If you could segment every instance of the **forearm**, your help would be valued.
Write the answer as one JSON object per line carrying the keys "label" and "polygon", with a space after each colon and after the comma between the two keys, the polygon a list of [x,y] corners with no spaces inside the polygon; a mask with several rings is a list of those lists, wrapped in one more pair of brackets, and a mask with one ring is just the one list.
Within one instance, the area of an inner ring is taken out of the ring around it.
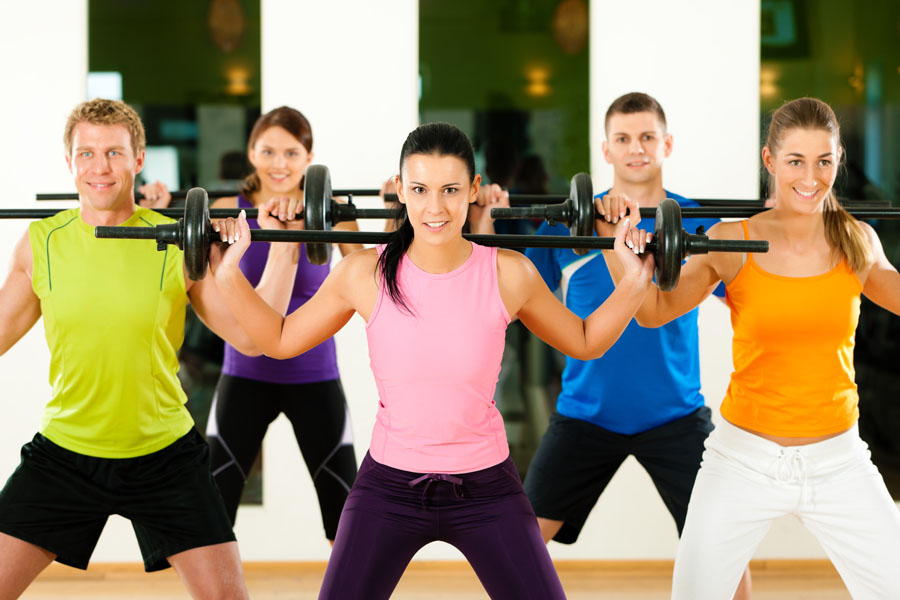
{"label": "forearm", "polygon": [[286,315],[295,283],[300,255],[300,247],[293,244],[272,244],[263,274],[256,288],[257,293],[276,311],[282,316]]}
{"label": "forearm", "polygon": [[[661,326],[680,315],[669,313],[665,296],[655,285],[651,285],[634,314],[635,320],[643,327],[653,328]],[[611,277],[618,290],[619,284],[625,276],[624,267],[614,251],[605,250],[602,252]]]}
{"label": "forearm", "polygon": [[494,235],[496,232],[493,219],[484,220],[482,219],[470,222],[470,232],[473,234]]}
{"label": "forearm", "polygon": [[337,245],[342,257],[345,257],[358,250],[364,249],[364,246],[361,244],[356,244],[342,243]]}
{"label": "forearm", "polygon": [[607,299],[584,320],[584,355],[574,357],[583,360],[589,360],[601,357],[619,338],[633,317],[647,293],[649,288],[656,289],[653,285],[641,281],[636,277],[623,277],[617,284],[614,290]]}
{"label": "forearm", "polygon": [[264,354],[276,357],[282,355],[282,333],[285,317],[270,306],[252,286],[240,270],[234,267],[233,269],[222,269],[216,273],[216,282],[230,310],[240,327],[256,347]]}
{"label": "forearm", "polygon": [[[363,244],[347,243],[339,243],[338,248],[343,258],[356,251],[364,248]],[[358,223],[355,221],[345,221],[335,225],[333,229],[340,231],[359,231]]]}

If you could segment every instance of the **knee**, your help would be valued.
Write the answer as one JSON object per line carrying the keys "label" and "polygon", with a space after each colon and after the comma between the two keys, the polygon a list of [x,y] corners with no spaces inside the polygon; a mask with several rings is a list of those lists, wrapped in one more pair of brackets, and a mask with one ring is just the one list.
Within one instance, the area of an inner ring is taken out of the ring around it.
{"label": "knee", "polygon": [[242,577],[228,581],[209,581],[200,589],[190,589],[192,598],[196,600],[249,600],[249,594]]}

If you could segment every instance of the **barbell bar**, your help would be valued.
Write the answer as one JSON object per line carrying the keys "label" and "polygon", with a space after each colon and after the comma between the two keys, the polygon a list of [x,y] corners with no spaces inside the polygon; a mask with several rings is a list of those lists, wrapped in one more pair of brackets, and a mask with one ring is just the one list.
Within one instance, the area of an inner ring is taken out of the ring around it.
{"label": "barbell bar", "polygon": [[[339,212],[336,216],[338,222],[359,219],[384,219],[393,218],[397,215],[395,209],[361,209],[351,204],[351,208],[340,211],[332,211],[332,215]],[[0,209],[0,219],[40,219],[50,217],[66,209]],[[246,210],[247,219],[258,219],[258,209],[216,208],[210,208],[210,217],[216,219],[232,217],[237,218],[242,210]],[[156,213],[173,218],[181,218],[184,214],[183,207],[171,208],[153,209]],[[302,210],[297,216],[302,219],[306,216]]]}
{"label": "barbell bar", "polygon": [[[334,194],[341,197],[347,196],[376,197],[380,195],[380,190],[376,189],[360,189],[339,189],[333,190]],[[36,201],[55,201],[78,200],[78,194],[74,192],[68,192],[64,193],[36,193]],[[207,190],[208,198],[217,198],[237,196],[239,192],[236,190]],[[173,190],[169,192],[173,199],[185,199],[189,190]],[[145,199],[144,195],[135,191],[135,202]]]}
{"label": "barbell bar", "polygon": [[[156,241],[158,249],[164,249],[167,244],[174,244],[184,251],[185,268],[192,281],[204,278],[208,267],[210,245],[218,238],[212,228],[206,192],[201,188],[194,188],[187,193],[184,216],[175,223],[146,227],[99,226],[95,228],[95,237],[109,239],[150,239]],[[713,240],[702,234],[689,234],[681,226],[680,208],[675,201],[666,199],[657,209],[655,239],[647,244],[647,250],[656,254],[656,280],[660,290],[669,291],[677,285],[683,260],[689,255],[713,252],[768,252],[768,242],[757,240]],[[384,244],[392,238],[393,233],[310,230],[250,230],[251,241],[282,242],[307,242],[307,249],[316,245],[338,243]],[[542,247],[596,249],[613,249],[614,237],[562,236],[492,235],[463,234],[464,238],[481,245],[508,247]]]}
{"label": "barbell bar", "polygon": [[[603,218],[595,209],[592,196],[583,192],[575,193],[576,179],[582,179],[580,186],[590,186],[589,175],[581,173],[572,179],[573,191],[565,201],[556,204],[536,205],[525,207],[504,207],[491,209],[491,217],[495,219],[543,219],[552,224],[561,224],[569,228],[571,235],[578,236],[591,235],[594,227],[593,220]],[[745,218],[753,216],[770,209],[760,204],[752,206],[717,206],[681,207],[681,218]],[[849,202],[843,206],[849,213],[858,219],[900,219],[900,209],[888,207],[851,207]],[[640,208],[640,217],[645,218],[654,218],[657,214],[655,208]]]}

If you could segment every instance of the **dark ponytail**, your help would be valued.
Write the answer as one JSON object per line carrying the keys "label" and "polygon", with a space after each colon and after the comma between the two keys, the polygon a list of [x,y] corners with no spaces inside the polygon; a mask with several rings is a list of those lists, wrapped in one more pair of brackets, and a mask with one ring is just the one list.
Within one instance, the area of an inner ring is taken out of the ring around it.
{"label": "dark ponytail", "polygon": [[[402,181],[406,159],[412,155],[418,154],[456,157],[463,161],[466,167],[470,181],[474,179],[475,173],[474,150],[468,137],[457,127],[448,123],[436,122],[421,125],[410,133],[402,147],[399,166],[400,185],[404,185]],[[401,260],[414,239],[414,230],[408,218],[405,205],[401,204],[395,219],[401,224],[392,234],[378,260],[378,271],[381,275],[381,282],[393,302],[411,314],[411,310],[399,286],[398,273]]]}

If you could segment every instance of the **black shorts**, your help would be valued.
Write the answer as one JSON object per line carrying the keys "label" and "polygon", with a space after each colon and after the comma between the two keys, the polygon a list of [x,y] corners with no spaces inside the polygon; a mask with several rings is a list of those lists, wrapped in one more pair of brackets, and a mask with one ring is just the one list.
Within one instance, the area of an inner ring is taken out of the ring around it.
{"label": "black shorts", "polygon": [[524,487],[538,517],[564,522],[554,540],[569,544],[575,542],[591,510],[625,458],[632,454],[649,474],[666,506],[675,520],[679,535],[683,528],[692,489],[701,460],[705,440],[713,428],[710,409],[704,406],[684,417],[638,434],[626,435],[615,433],[588,422],[554,413],[532,461],[524,482]]}
{"label": "black shorts", "polygon": [[210,474],[208,445],[193,427],[190,432],[162,450],[141,457],[117,459],[91,457],[66,450],[39,434],[22,448],[20,464],[0,493],[0,531],[54,553],[58,562],[85,570],[109,515],[118,514],[132,521],[147,572],[169,567],[167,557],[191,549],[235,540],[221,497]]}

